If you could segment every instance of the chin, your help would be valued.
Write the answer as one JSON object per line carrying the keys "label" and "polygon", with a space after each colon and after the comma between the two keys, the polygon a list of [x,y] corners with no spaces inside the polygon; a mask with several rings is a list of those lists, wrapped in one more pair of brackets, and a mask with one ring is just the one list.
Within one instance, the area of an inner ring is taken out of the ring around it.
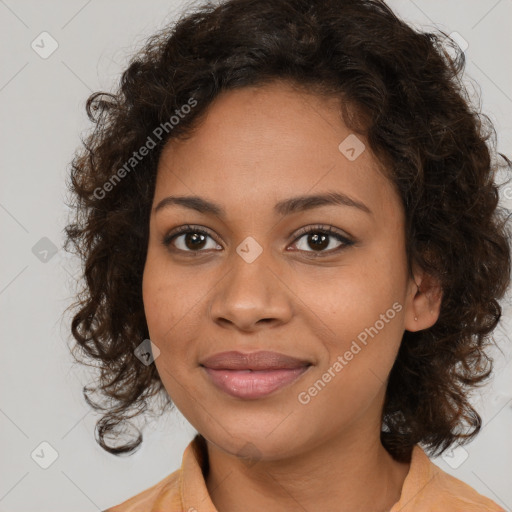
{"label": "chin", "polygon": [[227,431],[206,432],[201,434],[219,449],[231,455],[246,459],[249,465],[259,460],[279,460],[287,457],[299,451],[302,445],[296,434],[297,429],[295,428],[293,433],[283,429],[280,433],[274,432],[269,435],[264,432],[272,432],[273,427],[267,429],[256,425],[249,429],[240,427],[240,429],[231,427]]}

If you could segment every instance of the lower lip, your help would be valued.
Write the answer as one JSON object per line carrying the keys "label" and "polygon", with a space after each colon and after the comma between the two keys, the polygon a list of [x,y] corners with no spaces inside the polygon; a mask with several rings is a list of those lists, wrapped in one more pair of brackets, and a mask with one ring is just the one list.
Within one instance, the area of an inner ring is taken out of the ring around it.
{"label": "lower lip", "polygon": [[220,370],[203,367],[204,368],[216,387],[230,395],[238,398],[251,399],[261,398],[277,390],[282,388],[298,379],[310,366],[300,367],[301,368],[270,370]]}

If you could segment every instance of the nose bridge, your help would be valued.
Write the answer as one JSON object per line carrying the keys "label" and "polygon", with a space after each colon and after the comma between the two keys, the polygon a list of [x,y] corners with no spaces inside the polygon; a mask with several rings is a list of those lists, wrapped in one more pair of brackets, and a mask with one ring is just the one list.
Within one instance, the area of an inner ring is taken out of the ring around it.
{"label": "nose bridge", "polygon": [[286,289],[277,277],[278,271],[272,256],[271,249],[263,248],[253,237],[247,237],[237,246],[236,251],[231,254],[228,263],[230,271],[212,298],[210,313],[213,321],[227,320],[243,329],[249,329],[262,319],[280,322],[284,321],[289,317],[291,309]]}

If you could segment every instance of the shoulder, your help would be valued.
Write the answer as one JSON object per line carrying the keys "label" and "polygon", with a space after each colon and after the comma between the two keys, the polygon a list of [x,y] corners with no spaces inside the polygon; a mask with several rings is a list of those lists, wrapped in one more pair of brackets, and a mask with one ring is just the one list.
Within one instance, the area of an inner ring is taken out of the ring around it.
{"label": "shoulder", "polygon": [[446,472],[434,464],[419,445],[415,445],[412,456],[411,467],[404,484],[398,510],[407,505],[406,510],[425,511],[436,510],[436,512],[505,512],[503,508],[489,498],[479,493],[468,484]]}
{"label": "shoulder", "polygon": [[[194,501],[198,499],[204,500],[208,492],[203,476],[203,472],[207,459],[206,445],[204,439],[198,434],[187,446],[183,454],[181,467],[152,486],[119,504],[109,508],[102,512],[159,512],[164,510],[168,512],[182,512],[184,508],[184,501]],[[193,511],[193,506],[188,508]]]}
{"label": "shoulder", "polygon": [[465,512],[505,512],[503,508],[489,498],[479,493],[468,484],[453,476],[447,473],[432,463],[436,469],[433,483],[436,489],[437,499],[441,505],[443,503],[447,510]]}
{"label": "shoulder", "polygon": [[[158,506],[158,502],[162,500],[164,495],[166,498],[166,503],[175,504],[178,510],[181,505],[181,501],[179,492],[181,471],[182,470],[178,469],[155,484],[147,489],[128,499],[117,505],[111,507],[101,512],[150,512]],[[174,509],[170,509],[169,512],[173,512]]]}

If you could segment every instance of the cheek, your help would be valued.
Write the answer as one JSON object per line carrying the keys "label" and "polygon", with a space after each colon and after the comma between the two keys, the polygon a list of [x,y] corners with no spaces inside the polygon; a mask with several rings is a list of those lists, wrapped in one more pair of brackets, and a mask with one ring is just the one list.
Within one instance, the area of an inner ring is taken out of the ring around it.
{"label": "cheek", "polygon": [[149,249],[142,281],[142,291],[145,314],[150,338],[159,348],[160,354],[154,362],[163,384],[168,394],[180,410],[187,407],[187,396],[180,384],[187,375],[185,366],[187,356],[186,343],[180,343],[182,329],[186,327],[186,317],[187,302],[183,294],[178,292],[179,288],[176,284],[176,273],[171,279],[171,274],[166,271],[166,265]]}
{"label": "cheek", "polygon": [[391,308],[395,301],[401,302],[403,298],[403,291],[398,276],[392,274],[392,264],[386,268],[377,261],[370,261],[368,265],[362,264],[331,268],[329,272],[315,273],[294,281],[294,293],[309,312],[314,314],[317,323],[332,328],[333,334],[338,333],[343,339],[348,335],[353,335],[367,327],[374,324],[379,318],[380,314]]}
{"label": "cheek", "polygon": [[205,316],[198,310],[201,306],[201,299],[209,288],[205,280],[198,281],[197,276],[172,268],[166,256],[150,249],[148,253],[142,281],[142,291],[145,314],[150,338],[158,347],[160,351],[160,355],[155,361],[158,372],[167,391],[171,397],[179,397],[182,391],[180,383],[192,381],[190,372],[196,370],[197,363],[195,351],[190,348],[195,347],[197,340],[201,339],[201,321]]}
{"label": "cheek", "polygon": [[[160,279],[157,265],[154,259],[149,252],[144,270],[142,284],[142,292],[145,315],[151,339],[158,344],[159,348],[162,341],[165,325],[165,312],[167,308],[169,316],[174,309],[165,307],[172,299],[167,292],[167,285]],[[172,323],[172,318],[167,316],[168,320]]]}
{"label": "cheek", "polygon": [[344,385],[357,387],[373,373],[379,380],[384,381],[395,360],[403,333],[403,292],[401,284],[403,278],[398,275],[398,265],[390,264],[390,256],[381,258],[371,254],[364,258],[357,258],[357,263],[334,268],[320,279],[302,280],[298,283],[297,294],[305,305],[304,310],[311,322],[310,331],[316,334],[321,343],[324,355],[321,360],[321,371],[326,371],[341,356],[343,371],[335,373],[346,377],[335,379],[338,383],[348,378]]}
{"label": "cheek", "polygon": [[180,325],[190,322],[190,319],[194,317],[194,307],[197,302],[197,295],[201,293],[198,283],[193,279],[189,279],[180,272],[172,269],[165,257],[150,248],[148,254],[144,270],[142,282],[142,293],[146,319],[151,337],[158,343],[164,346],[172,339],[175,332],[184,328]]}

